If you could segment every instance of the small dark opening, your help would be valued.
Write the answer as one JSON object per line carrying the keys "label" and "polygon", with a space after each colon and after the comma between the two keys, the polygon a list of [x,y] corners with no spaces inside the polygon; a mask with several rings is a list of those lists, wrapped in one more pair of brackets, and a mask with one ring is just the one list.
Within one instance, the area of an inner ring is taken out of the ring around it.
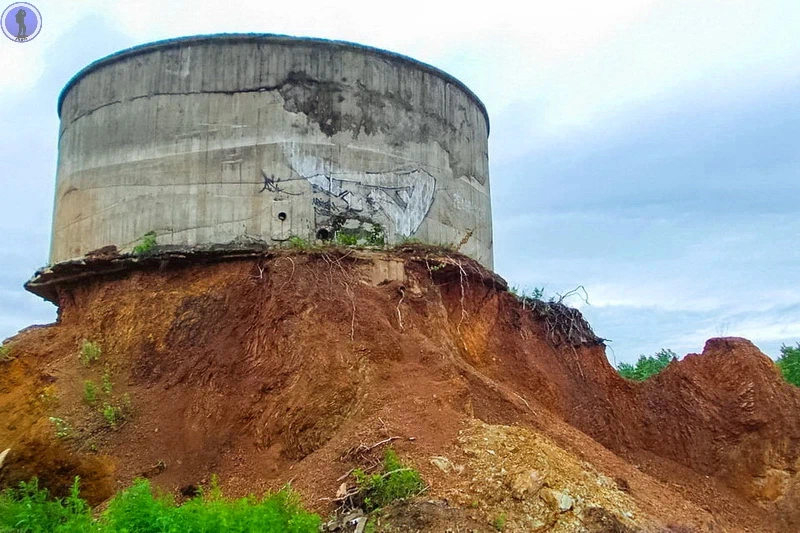
{"label": "small dark opening", "polygon": [[320,228],[317,232],[316,237],[317,235],[317,239],[325,241],[330,239],[330,232],[328,229],[324,228]]}
{"label": "small dark opening", "polygon": [[287,217],[287,214],[284,212],[280,212],[278,215],[278,219],[281,221],[285,221]]}

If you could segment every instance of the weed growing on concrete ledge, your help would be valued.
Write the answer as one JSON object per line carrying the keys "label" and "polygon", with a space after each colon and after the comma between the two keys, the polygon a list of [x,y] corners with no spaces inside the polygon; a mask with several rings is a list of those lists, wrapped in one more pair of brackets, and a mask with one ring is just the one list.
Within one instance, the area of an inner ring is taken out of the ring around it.
{"label": "weed growing on concrete ledge", "polygon": [[157,244],[156,233],[152,231],[145,234],[142,238],[140,244],[136,245],[133,250],[134,255],[145,255],[151,252]]}
{"label": "weed growing on concrete ledge", "polygon": [[88,366],[99,359],[101,355],[101,349],[99,345],[90,341],[84,340],[80,351],[79,360],[83,366]]}
{"label": "weed growing on concrete ledge", "polygon": [[292,236],[287,241],[290,247],[291,248],[299,250],[305,250],[310,248],[310,244],[304,239],[298,236]]}
{"label": "weed growing on concrete ledge", "polygon": [[358,244],[358,237],[357,235],[341,232],[337,232],[335,237],[337,244],[344,246],[354,246]]}

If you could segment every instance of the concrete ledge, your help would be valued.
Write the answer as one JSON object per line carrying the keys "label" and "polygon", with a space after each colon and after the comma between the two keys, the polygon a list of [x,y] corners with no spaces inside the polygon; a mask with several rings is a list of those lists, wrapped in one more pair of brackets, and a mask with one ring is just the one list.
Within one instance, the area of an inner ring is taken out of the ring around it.
{"label": "concrete ledge", "polygon": [[159,245],[146,254],[119,253],[115,246],[110,246],[91,252],[84,257],[65,261],[39,269],[24,286],[26,290],[56,305],[59,299],[59,290],[97,279],[111,279],[124,276],[131,271],[186,267],[196,265],[264,258],[303,253],[316,254],[330,253],[350,257],[355,260],[373,261],[379,259],[421,263],[425,265],[438,264],[437,276],[457,280],[463,275],[486,286],[501,290],[507,290],[508,284],[502,277],[485,268],[476,261],[458,252],[431,245],[419,244],[407,245],[389,249],[376,248],[324,247],[303,249],[271,247],[265,243],[255,242],[191,246]]}
{"label": "concrete ledge", "polygon": [[163,40],[136,46],[114,53],[93,62],[81,70],[69,80],[59,95],[57,110],[60,119],[63,101],[71,89],[85,76],[109,64],[145,53],[188,45],[215,43],[259,43],[292,44],[330,48],[349,49],[377,55],[389,60],[407,64],[441,78],[457,87],[473,100],[485,117],[488,132],[490,128],[488,113],[484,104],[465,84],[453,76],[436,67],[401,54],[374,47],[346,41],[275,34],[243,33],[245,34],[231,33],[229,34],[213,34],[189,36]]}

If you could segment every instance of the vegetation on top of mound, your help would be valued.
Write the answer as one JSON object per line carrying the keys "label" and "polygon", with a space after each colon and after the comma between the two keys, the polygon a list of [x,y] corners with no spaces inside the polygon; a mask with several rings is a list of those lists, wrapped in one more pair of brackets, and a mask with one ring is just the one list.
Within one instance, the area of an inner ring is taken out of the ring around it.
{"label": "vegetation on top of mound", "polygon": [[529,290],[524,289],[517,286],[512,286],[507,290],[519,300],[524,303],[529,300],[535,300],[544,301],[544,287],[534,287],[533,289]]}
{"label": "vegetation on top of mound", "polygon": [[776,362],[784,377],[788,382],[796,386],[800,387],[800,341],[796,347],[782,345],[781,350],[781,355]]}
{"label": "vegetation on top of mound", "polygon": [[211,490],[180,505],[176,504],[171,496],[163,494],[154,495],[148,480],[138,480],[129,488],[116,495],[102,514],[95,518],[90,507],[79,495],[79,485],[77,477],[69,496],[63,499],[49,499],[47,490],[39,487],[35,479],[28,483],[21,483],[18,489],[8,489],[0,494],[0,533],[195,533],[216,531],[235,532],[286,533],[309,533],[319,531],[320,517],[303,509],[296,494],[287,488],[261,498],[250,497],[234,500],[224,498],[214,479]]}
{"label": "vegetation on top of mound", "polygon": [[417,471],[403,464],[393,449],[387,448],[384,455],[382,472],[369,475],[360,469],[354,470],[353,474],[360,492],[363,496],[364,509],[370,512],[385,506],[394,501],[420,494],[426,487]]}
{"label": "vegetation on top of mound", "polygon": [[620,375],[627,379],[637,381],[643,381],[665,369],[677,356],[671,349],[663,349],[652,356],[641,355],[635,365],[624,363],[620,363],[617,368]]}

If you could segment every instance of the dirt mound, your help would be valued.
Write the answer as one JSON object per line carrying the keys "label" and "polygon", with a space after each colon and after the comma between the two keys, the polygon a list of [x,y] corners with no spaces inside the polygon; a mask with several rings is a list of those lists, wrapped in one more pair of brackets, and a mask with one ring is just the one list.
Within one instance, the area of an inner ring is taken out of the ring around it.
{"label": "dirt mound", "polygon": [[[744,339],[712,339],[703,353],[672,364],[661,376],[640,384],[622,380],[607,362],[602,344],[576,314],[521,304],[498,278],[464,256],[415,246],[392,253],[345,250],[299,253],[264,253],[226,262],[197,264],[164,256],[130,268],[114,257],[114,269],[47,286],[61,310],[58,324],[26,330],[9,341],[10,359],[0,363],[0,450],[12,448],[0,470],[0,483],[10,484],[37,474],[45,485],[62,491],[76,474],[82,477],[85,494],[96,504],[136,477],[146,476],[165,489],[189,494],[217,473],[230,494],[259,492],[291,481],[317,511],[331,511],[336,491],[353,468],[375,460],[385,440],[420,471],[430,486],[426,499],[447,500],[452,508],[431,504],[431,523],[445,524],[451,514],[489,526],[504,515],[505,531],[531,531],[538,520],[553,531],[663,531],[669,527],[703,531],[787,531],[800,528],[798,469],[800,421],[796,416],[800,392],[783,382],[770,360]],[[95,361],[80,354],[86,341],[101,349]],[[481,440],[496,453],[497,463],[480,451]],[[418,501],[414,512],[429,507]]]}

